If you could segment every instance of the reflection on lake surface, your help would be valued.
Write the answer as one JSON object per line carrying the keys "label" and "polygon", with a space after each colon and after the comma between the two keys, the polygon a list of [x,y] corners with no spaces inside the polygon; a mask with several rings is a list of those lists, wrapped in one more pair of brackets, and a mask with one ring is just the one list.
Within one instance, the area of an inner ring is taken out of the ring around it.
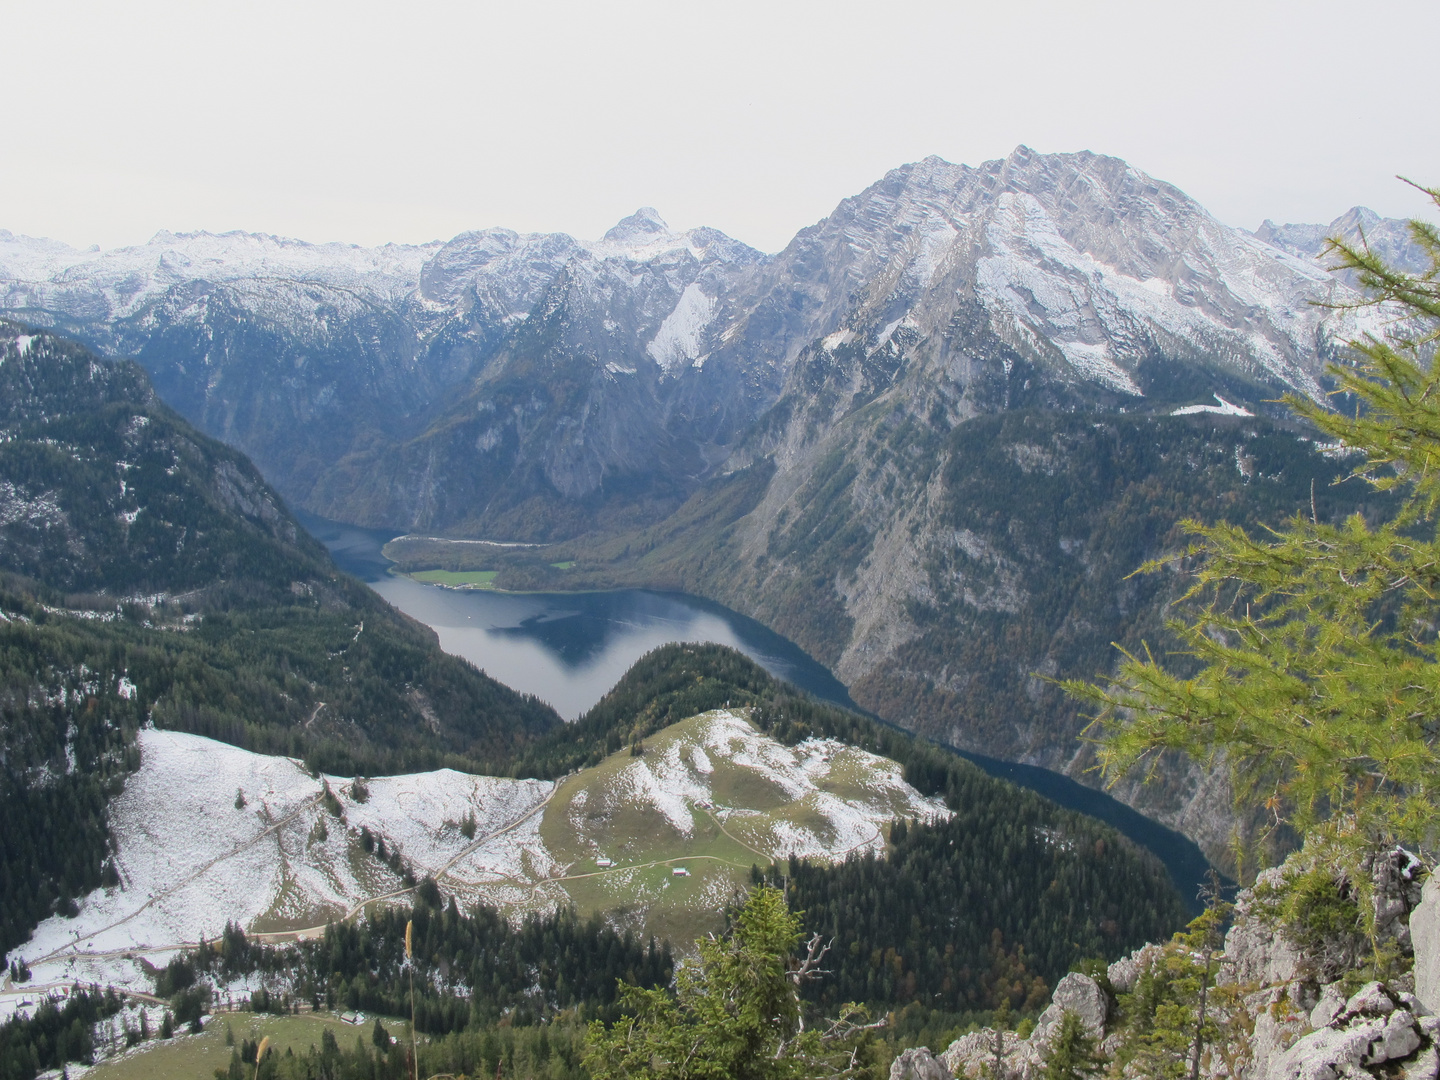
{"label": "reflection on lake surface", "polygon": [[514,594],[448,589],[398,576],[371,582],[375,591],[396,607],[437,630],[443,650],[464,657],[510,687],[546,700],[566,719],[575,719],[598,700],[646,653],[670,642],[711,642],[731,646],[746,654],[774,675],[820,696],[850,704],[844,687],[829,672],[789,642],[754,621],[694,597],[637,590],[570,594]]}
{"label": "reflection on lake surface", "polygon": [[[753,620],[708,601],[687,595],[632,590],[598,593],[519,594],[450,589],[391,575],[381,549],[393,534],[328,521],[299,512],[295,517],[328,548],[339,567],[367,582],[391,604],[437,631],[443,650],[464,657],[505,685],[548,701],[565,719],[575,719],[604,695],[642,655],[669,642],[714,642],[735,647],[773,674],[815,696],[856,709],[843,684],[796,645]],[[1210,866],[1194,842],[1099,791],[1047,769],[961,753],[988,773],[1031,789],[1065,807],[1096,816],[1157,855],[1166,866],[1188,906],[1198,914],[1195,891]]]}
{"label": "reflection on lake surface", "polygon": [[799,647],[755,621],[699,597],[639,590],[583,593],[513,593],[450,589],[388,574],[389,561],[380,552],[390,533],[340,524],[301,514],[301,523],[328,547],[340,567],[366,581],[389,603],[436,630],[443,650],[467,659],[507,686],[549,702],[565,719],[575,719],[598,700],[647,652],[671,642],[710,642],[734,647],[776,676],[816,696],[854,708],[844,685]]}

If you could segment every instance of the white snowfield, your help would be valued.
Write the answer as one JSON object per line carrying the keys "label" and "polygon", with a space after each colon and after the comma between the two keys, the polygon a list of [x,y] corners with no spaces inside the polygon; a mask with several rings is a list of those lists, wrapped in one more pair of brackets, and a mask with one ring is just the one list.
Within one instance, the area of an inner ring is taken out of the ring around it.
{"label": "white snowfield", "polygon": [[[217,937],[229,920],[257,932],[304,930],[344,916],[368,900],[394,894],[405,901],[403,880],[360,843],[362,825],[401,853],[418,876],[441,875],[453,863],[469,882],[508,875],[516,865],[514,832],[541,809],[555,785],[541,781],[473,776],[449,770],[373,779],[365,803],[355,803],[350,778],[314,778],[295,760],[256,754],[202,737],[148,729],[139,734],[142,762],[110,809],[121,886],[87,895],[76,918],[53,917],[40,924],[30,941],[10,954],[27,958],[38,984],[76,980],[145,986],[136,956],[162,963],[179,946]],[[338,818],[324,803],[327,782],[343,812]],[[461,828],[473,816],[473,841]]]}
{"label": "white snowfield", "polygon": [[123,318],[137,313],[146,303],[175,286],[195,282],[252,284],[315,284],[352,292],[366,301],[385,303],[407,295],[417,285],[422,264],[442,246],[437,242],[424,245],[389,244],[372,248],[340,243],[315,244],[263,234],[232,232],[221,234],[160,232],[145,244],[107,250],[72,248],[56,241],[19,236],[0,229],[0,295],[8,307],[43,307],[91,318]]}
{"label": "white snowfield", "polygon": [[[833,739],[809,739],[789,748],[756,731],[742,717],[720,711],[706,728],[704,747],[709,753],[759,774],[783,790],[790,801],[785,813],[750,822],[743,810],[717,807],[729,830],[775,858],[798,857],[838,860],[853,853],[884,851],[884,827],[898,817],[938,822],[952,815],[941,798],[926,797],[904,780],[900,764]],[[830,789],[842,785],[862,790],[843,798]]]}
{"label": "white snowfield", "polygon": [[[318,934],[328,921],[356,916],[368,902],[410,903],[406,882],[378,854],[397,850],[418,879],[429,875],[464,907],[481,901],[518,915],[573,902],[570,881],[600,884],[608,902],[645,905],[651,898],[637,874],[649,866],[706,853],[689,845],[697,819],[718,821],[725,834],[757,855],[834,859],[884,847],[883,827],[897,816],[934,820],[950,814],[941,800],[925,798],[904,781],[897,763],[829,739],[786,747],[753,728],[742,711],[715,710],[658,733],[644,758],[621,756],[556,783],[469,775],[447,770],[368,779],[360,802],[352,778],[313,777],[296,760],[257,754],[202,737],[152,729],[138,733],[142,764],[110,807],[120,886],[99,889],[81,900],[76,918],[51,917],[5,959],[25,958],[35,975],[32,984],[0,991],[0,1013],[43,988],[81,981],[150,990],[144,964],[161,965],[179,948],[219,937],[228,921],[283,941]],[[654,834],[634,839],[648,850],[642,859],[615,850],[615,864],[597,875],[600,843],[580,817],[594,824],[624,813],[654,814]],[[754,861],[748,853],[719,877],[709,872],[688,902],[713,913],[727,901]],[[741,775],[746,789],[772,794],[740,804],[723,796]]]}
{"label": "white snowfield", "polygon": [[594,294],[635,292],[643,325],[614,328],[652,336],[670,319],[661,347],[682,362],[696,359],[696,337],[705,320],[705,293],[694,289],[697,276],[721,274],[761,259],[760,253],[712,228],[673,232],[653,209],[646,207],[621,222],[600,240],[587,243],[564,234],[524,234],[501,228],[463,233],[449,241],[415,245],[391,244],[370,248],[340,243],[317,243],[254,233],[159,233],[145,244],[107,250],[74,248],[56,241],[0,231],[0,309],[54,311],[85,320],[144,319],[147,308],[165,301],[183,319],[203,323],[214,285],[225,285],[251,312],[305,336],[325,335],[332,320],[364,316],[374,309],[412,309],[423,325],[426,313],[445,315],[474,297],[507,321],[523,321],[560,271],[568,266],[577,287]]}
{"label": "white snowfield", "polygon": [[[995,334],[1017,348],[1060,365],[1076,380],[1097,383],[1126,395],[1144,396],[1133,375],[1148,356],[1205,357],[1287,385],[1319,399],[1320,341],[1346,341],[1378,325],[1369,313],[1318,307],[1316,302],[1355,300],[1357,295],[1314,259],[1300,258],[1217,220],[1183,192],[1117,159],[1089,153],[1043,155],[1021,146],[1005,159],[970,168],[933,157],[896,169],[813,228],[792,274],[804,276],[821,248],[841,253],[826,269],[831,293],[848,294],[877,279],[896,282],[886,304],[862,313],[831,304],[817,306],[813,324],[793,336],[792,352],[819,337],[833,350],[843,330],[864,333],[902,312],[926,339],[950,325],[958,297],[974,296]],[[774,267],[770,274],[786,281],[785,269]]]}
{"label": "white snowfield", "polygon": [[1193,415],[1203,413],[1210,413],[1240,417],[1250,417],[1255,415],[1242,407],[1238,406],[1222,397],[1218,393],[1213,395],[1218,405],[1194,405],[1178,408],[1172,411],[1171,415]]}
{"label": "white snowfield", "polygon": [[[588,841],[586,819],[598,809],[607,817],[622,808],[649,808],[674,832],[687,840],[695,833],[697,812],[713,813],[731,835],[758,853],[781,861],[790,855],[836,861],[850,854],[884,850],[884,826],[897,818],[941,821],[951,816],[942,799],[926,797],[904,781],[900,764],[832,739],[808,739],[790,748],[755,729],[741,711],[720,709],[687,720],[647,741],[647,752],[607,778],[603,775],[569,799],[572,827],[580,843]],[[722,792],[740,771],[749,774],[746,790],[755,791],[757,780],[776,791],[770,805],[734,805]]]}

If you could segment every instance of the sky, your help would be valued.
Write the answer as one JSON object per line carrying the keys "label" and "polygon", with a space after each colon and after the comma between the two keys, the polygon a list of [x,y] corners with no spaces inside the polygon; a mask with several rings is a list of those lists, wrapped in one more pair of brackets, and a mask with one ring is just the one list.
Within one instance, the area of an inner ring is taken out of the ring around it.
{"label": "sky", "polygon": [[1114,155],[1187,191],[1224,222],[1254,229],[1262,220],[1327,222],[1359,203],[1390,217],[1426,214],[1426,201],[1394,176],[1440,186],[1432,48],[1440,37],[1440,4],[1433,0],[1188,2],[846,2],[567,2],[306,2],[0,0],[5,32],[0,228],[84,246],[141,243],[158,231],[247,229],[316,241],[423,242],[496,225],[594,238],[641,205],[654,205],[674,228],[711,225],[769,252],[897,165],[933,154],[972,165],[1026,145],[1043,152],[1087,150]]}

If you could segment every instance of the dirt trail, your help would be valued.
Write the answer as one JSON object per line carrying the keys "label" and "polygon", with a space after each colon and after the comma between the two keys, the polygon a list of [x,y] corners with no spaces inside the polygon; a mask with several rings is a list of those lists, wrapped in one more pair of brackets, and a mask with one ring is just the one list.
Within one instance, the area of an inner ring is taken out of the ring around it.
{"label": "dirt trail", "polygon": [[[560,784],[557,780],[543,799],[532,807],[500,828],[476,839],[440,867],[433,872],[436,882],[442,880],[457,863],[485,844],[519,827],[546,807],[559,789]],[[251,934],[252,939],[272,944],[314,939],[323,935],[327,924],[295,930]],[[347,911],[337,922],[346,922],[354,918],[371,904],[403,896],[413,892],[417,886],[392,891],[366,898]]]}
{"label": "dirt trail", "polygon": [[[198,867],[184,878],[148,899],[125,916],[76,939],[66,946],[29,962],[42,963],[64,958],[87,959],[108,958],[169,952],[182,948],[194,947],[199,942],[182,942],[105,950],[85,950],[78,948],[80,944],[130,921],[161,900],[192,883],[217,865],[251,848],[324,800],[326,793],[322,791],[244,842]],[[542,800],[499,828],[477,838],[433,872],[439,881],[459,862],[483,845],[515,829],[545,808],[559,788],[558,781]],[[254,940],[274,944],[314,939],[324,935],[325,925],[294,930],[250,935]],[[367,897],[348,910],[338,921],[350,921],[371,904],[403,896],[413,892],[414,886]]]}
{"label": "dirt trail", "polygon": [[[187,886],[217,865],[251,848],[283,827],[299,815],[323,801],[325,792],[322,792],[298,805],[294,810],[274,822],[248,840],[203,864],[178,882],[151,896],[142,904],[123,917],[75,939],[74,946],[130,921],[158,902]],[[55,950],[30,963],[44,963],[63,956],[84,956],[89,955],[110,956],[139,951],[134,949],[109,950],[93,954],[83,952],[77,948],[67,947]]]}

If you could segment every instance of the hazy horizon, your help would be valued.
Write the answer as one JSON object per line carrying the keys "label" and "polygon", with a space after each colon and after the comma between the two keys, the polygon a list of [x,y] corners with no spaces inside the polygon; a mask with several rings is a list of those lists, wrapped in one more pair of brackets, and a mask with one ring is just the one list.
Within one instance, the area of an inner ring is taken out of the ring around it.
{"label": "hazy horizon", "polygon": [[142,244],[159,231],[258,232],[321,243],[423,243],[493,226],[594,238],[640,206],[654,206],[677,231],[706,224],[769,252],[895,167],[932,154],[973,166],[1025,144],[1045,153],[1085,149],[1119,158],[1185,191],[1227,224],[1253,229],[1262,221],[1327,223],[1357,204],[1393,218],[1425,214],[1425,199],[1393,177],[1440,184],[1440,145],[1418,133],[1411,103],[1428,99],[1428,68],[1393,56],[1440,31],[1440,5],[1402,0],[1358,14],[1354,4],[1213,4],[1200,11],[1117,0],[1093,5],[942,3],[735,3],[719,7],[665,3],[422,3],[399,10],[372,2],[203,6],[145,0],[122,8],[97,2],[24,4],[7,14],[11,149],[0,168],[0,228],[82,247]]}

